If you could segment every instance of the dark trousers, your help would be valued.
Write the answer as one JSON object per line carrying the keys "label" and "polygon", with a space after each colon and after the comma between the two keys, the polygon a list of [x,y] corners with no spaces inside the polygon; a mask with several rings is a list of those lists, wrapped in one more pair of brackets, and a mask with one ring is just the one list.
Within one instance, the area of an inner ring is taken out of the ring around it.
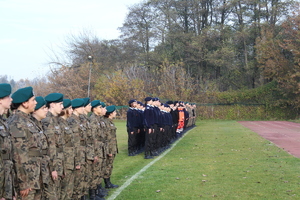
{"label": "dark trousers", "polygon": [[149,129],[147,128],[146,127],[145,138],[145,155],[148,155],[149,153],[149,156],[154,149],[153,148],[153,135],[154,137],[153,129],[151,129],[151,133],[149,133]]}
{"label": "dark trousers", "polygon": [[165,129],[164,134],[163,143],[163,147],[165,147],[169,144],[170,144],[171,139],[172,135],[172,131],[171,127],[167,125],[167,126],[164,127],[164,131]]}
{"label": "dark trousers", "polygon": [[133,153],[137,150],[136,149],[137,144],[136,146],[137,139],[136,137],[137,135],[137,130],[135,127],[133,133],[128,129],[127,128],[128,136],[128,153]]}

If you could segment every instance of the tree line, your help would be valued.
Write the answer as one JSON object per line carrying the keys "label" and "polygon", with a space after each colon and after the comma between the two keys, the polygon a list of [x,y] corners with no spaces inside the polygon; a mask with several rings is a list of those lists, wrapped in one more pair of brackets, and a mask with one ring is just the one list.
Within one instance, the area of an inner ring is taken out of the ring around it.
{"label": "tree line", "polygon": [[[111,40],[103,40],[99,38],[91,31],[85,30],[77,35],[70,35],[62,46],[62,52],[55,52],[51,59],[52,69],[43,85],[48,88],[39,92],[57,91],[64,93],[67,97],[72,98],[87,96],[87,90],[90,84],[91,98],[106,99],[115,105],[126,105],[127,100],[131,98],[139,98],[151,95],[167,99],[200,102],[215,102],[220,101],[217,94],[222,92],[250,90],[261,87],[273,81],[277,82],[272,89],[277,93],[269,98],[276,98],[276,105],[291,105],[296,108],[300,108],[300,79],[299,60],[300,34],[299,27],[300,23],[299,6],[298,2],[286,0],[155,0],[143,1],[128,8],[128,13],[123,24],[119,29],[121,33],[119,38]],[[92,60],[88,60],[88,56],[92,56]]]}

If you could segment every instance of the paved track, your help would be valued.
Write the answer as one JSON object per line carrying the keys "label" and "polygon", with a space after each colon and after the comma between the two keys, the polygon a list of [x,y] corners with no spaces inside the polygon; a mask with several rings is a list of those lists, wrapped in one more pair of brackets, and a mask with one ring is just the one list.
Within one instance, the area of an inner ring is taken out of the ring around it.
{"label": "paved track", "polygon": [[257,133],[268,140],[272,142],[279,147],[282,148],[288,152],[296,157],[300,158],[300,124],[298,123],[283,121],[239,121],[239,123]]}

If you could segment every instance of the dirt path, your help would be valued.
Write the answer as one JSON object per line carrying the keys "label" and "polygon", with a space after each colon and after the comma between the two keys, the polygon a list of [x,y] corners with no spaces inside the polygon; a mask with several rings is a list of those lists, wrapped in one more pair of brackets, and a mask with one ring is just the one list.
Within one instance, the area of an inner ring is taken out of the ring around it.
{"label": "dirt path", "polygon": [[279,147],[282,148],[288,152],[296,157],[300,158],[300,124],[298,123],[289,122],[285,121],[239,121],[239,123],[257,133],[268,140],[272,142]]}

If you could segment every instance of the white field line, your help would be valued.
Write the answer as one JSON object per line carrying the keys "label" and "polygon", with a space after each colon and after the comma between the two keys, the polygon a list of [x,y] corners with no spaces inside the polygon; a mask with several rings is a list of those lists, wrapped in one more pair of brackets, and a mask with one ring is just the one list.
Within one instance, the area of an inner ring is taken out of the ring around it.
{"label": "white field line", "polygon": [[139,175],[144,172],[151,166],[162,158],[170,151],[175,147],[180,140],[188,134],[191,129],[188,131],[180,138],[168,149],[162,154],[149,163],[145,166],[138,172],[135,174],[129,179],[113,193],[107,200],[113,200],[128,186],[137,178],[138,178]]}

